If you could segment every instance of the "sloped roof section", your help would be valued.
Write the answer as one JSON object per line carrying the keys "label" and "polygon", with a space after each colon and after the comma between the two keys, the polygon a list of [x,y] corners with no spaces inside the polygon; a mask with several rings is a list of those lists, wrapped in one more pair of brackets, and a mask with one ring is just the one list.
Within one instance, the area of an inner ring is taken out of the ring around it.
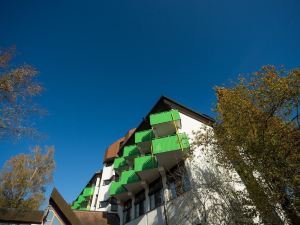
{"label": "sloped roof section", "polygon": [[43,220],[43,216],[44,212],[43,211],[31,210],[20,209],[10,208],[0,208],[0,221],[1,223],[16,224],[41,224]]}
{"label": "sloped roof section", "polygon": [[57,190],[58,189],[54,188],[51,194],[49,201],[49,203],[60,217],[60,218],[64,220],[65,224],[78,225],[82,225],[79,219],[78,219],[73,211],[66,201],[63,198]]}
{"label": "sloped roof section", "polygon": [[[157,113],[170,110],[172,109],[176,109],[180,112],[189,116],[194,119],[199,121],[210,126],[214,123],[215,120],[211,117],[202,113],[197,112],[178,102],[170,98],[165,96],[161,96],[158,101],[157,101],[149,112],[144,118],[136,129],[136,131],[147,130],[145,129],[150,129],[151,127],[149,120],[150,114]],[[122,148],[126,145],[130,144],[134,144],[134,135],[130,135],[132,136],[126,141],[124,141],[119,151],[122,151]]]}
{"label": "sloped roof section", "polygon": [[103,161],[106,162],[110,161],[117,157],[118,157],[118,152],[119,154],[120,147],[122,143],[127,141],[131,136],[134,133],[135,129],[130,129],[126,134],[126,135],[110,145],[107,149],[105,154],[104,159]]}
{"label": "sloped roof section", "polygon": [[84,211],[74,210],[74,212],[79,220],[81,221],[82,225],[118,225],[119,223],[119,219],[118,221],[117,215],[113,214],[107,214],[106,212],[94,211]]}

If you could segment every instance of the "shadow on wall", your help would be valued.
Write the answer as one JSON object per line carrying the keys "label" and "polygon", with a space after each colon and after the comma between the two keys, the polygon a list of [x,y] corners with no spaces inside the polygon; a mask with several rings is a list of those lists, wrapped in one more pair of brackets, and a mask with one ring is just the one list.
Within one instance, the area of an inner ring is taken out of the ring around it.
{"label": "shadow on wall", "polygon": [[227,173],[221,173],[216,167],[212,168],[206,167],[202,169],[198,167],[193,169],[193,178],[191,182],[192,189],[167,203],[167,219],[169,225],[196,224],[212,225],[219,224],[226,224],[235,225],[246,224],[248,225],[255,224],[251,212],[253,212],[253,206],[244,191],[236,190],[233,186],[233,178]]}

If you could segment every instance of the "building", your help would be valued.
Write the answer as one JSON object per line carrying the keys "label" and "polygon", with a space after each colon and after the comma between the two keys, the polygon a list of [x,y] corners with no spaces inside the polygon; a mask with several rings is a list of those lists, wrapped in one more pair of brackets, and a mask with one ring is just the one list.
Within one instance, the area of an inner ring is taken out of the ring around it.
{"label": "building", "polygon": [[31,225],[111,225],[118,224],[119,222],[118,218],[114,216],[110,216],[103,212],[99,212],[84,210],[72,210],[68,203],[65,201],[58,191],[54,188],[49,199],[48,207],[44,211],[21,209],[16,209],[0,208],[0,224],[5,225],[14,225],[18,224],[22,225],[26,224]]}
{"label": "building", "polygon": [[[203,146],[195,146],[191,148],[194,138],[195,131],[207,132],[212,129],[213,119],[206,115],[198,113],[171,99],[162,96],[136,128],[130,130],[122,137],[110,145],[106,150],[103,161],[103,170],[95,173],[70,207],[54,188],[49,201],[49,206],[41,218],[41,212],[37,212],[31,217],[26,214],[24,223],[46,224],[50,225],[54,224],[95,225],[165,225],[186,224],[190,225],[213,224],[245,224],[247,220],[253,222],[256,218],[244,218],[242,213],[244,205],[239,205],[231,195],[224,194],[224,190],[232,190],[239,191],[244,198],[248,198],[246,189],[237,173],[233,169],[229,170],[225,168],[217,169],[212,148],[208,147],[209,152],[203,153]],[[5,221],[15,221],[22,222],[17,215],[2,220]],[[228,202],[236,207],[228,208]]]}
{"label": "building", "polygon": [[[105,154],[102,175],[99,188],[96,194],[96,205],[89,209],[99,211],[118,214],[120,224],[132,225],[177,224],[199,224],[223,214],[218,219],[222,222],[225,212],[218,213],[216,209],[211,215],[203,216],[203,212],[197,208],[198,195],[196,201],[193,193],[201,191],[195,182],[202,179],[199,175],[199,170],[206,169],[213,169],[211,159],[201,153],[201,148],[197,147],[193,152],[194,157],[190,158],[185,157],[190,151],[195,131],[202,129],[210,129],[214,120],[207,115],[196,112],[185,106],[169,98],[162,96],[136,128],[129,131],[126,135],[109,146]],[[231,184],[233,188],[244,191],[245,187],[240,182]],[[230,172],[240,181],[234,170]],[[204,207],[211,207],[211,203],[207,203]]]}
{"label": "building", "polygon": [[77,209],[83,211],[92,211],[95,209],[98,196],[97,194],[99,190],[100,181],[102,176],[102,171],[99,171],[94,174],[80,194],[77,198],[72,204],[72,209]]}

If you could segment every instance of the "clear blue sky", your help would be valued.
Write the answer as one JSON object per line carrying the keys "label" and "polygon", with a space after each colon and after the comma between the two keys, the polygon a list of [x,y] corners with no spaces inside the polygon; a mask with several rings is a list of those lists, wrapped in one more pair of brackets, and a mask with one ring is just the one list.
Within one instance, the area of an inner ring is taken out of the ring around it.
{"label": "clear blue sky", "polygon": [[56,146],[56,167],[54,184],[68,201],[72,201],[77,195],[95,171],[101,168],[104,151],[111,142],[120,137],[130,128],[135,127],[159,97],[164,94],[196,110],[211,115],[211,109],[215,101],[213,86],[222,85],[236,78],[239,73],[247,73],[257,70],[264,64],[285,64],[287,68],[299,67],[300,51],[300,1],[296,0],[233,1],[227,0],[200,0],[196,1],[184,0],[158,0],[68,1],[24,1],[10,0],[0,2],[0,46],[5,47],[15,44],[19,52],[18,60],[35,66],[40,72],[40,80],[48,90],[37,100],[49,111],[49,116],[37,121],[39,129],[48,134],[48,139],[41,141],[24,140],[19,143],[0,142],[0,165],[11,156],[21,152],[29,152],[29,146],[36,144]]}

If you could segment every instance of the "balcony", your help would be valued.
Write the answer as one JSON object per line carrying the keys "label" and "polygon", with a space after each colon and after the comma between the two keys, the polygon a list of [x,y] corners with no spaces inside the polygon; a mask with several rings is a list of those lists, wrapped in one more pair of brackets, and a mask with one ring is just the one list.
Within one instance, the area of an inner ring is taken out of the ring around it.
{"label": "balcony", "polygon": [[125,158],[121,157],[117,158],[115,158],[114,163],[113,165],[115,170],[121,170],[121,169],[126,167],[127,163],[126,165],[126,161]]}
{"label": "balcony", "polygon": [[86,187],[83,191],[82,197],[83,196],[92,196],[94,192],[94,187]]}
{"label": "balcony", "polygon": [[171,110],[169,111],[163,112],[150,115],[150,123],[153,129],[154,134],[156,138],[162,137],[175,134],[177,129],[181,128],[181,121],[180,117],[179,112],[178,110]]}
{"label": "balcony", "polygon": [[140,155],[139,149],[138,149],[137,145],[129,145],[131,146],[126,146],[124,147],[123,156],[126,159],[130,159],[135,157],[139,155]]}
{"label": "balcony", "polygon": [[80,208],[80,204],[76,202],[74,202],[71,208],[74,209],[79,209]]}
{"label": "balcony", "polygon": [[120,180],[123,185],[125,185],[135,183],[140,181],[140,179],[137,175],[135,171],[136,170],[127,170],[122,172]]}
{"label": "balcony", "polygon": [[140,178],[139,177],[135,171],[136,170],[126,170],[128,171],[123,171],[121,175],[120,180],[123,185],[129,192],[136,193],[140,190],[142,189],[141,182]]}
{"label": "balcony", "polygon": [[139,149],[142,153],[146,154],[151,152],[151,140],[153,139],[154,135],[153,130],[151,129],[147,130],[141,131],[135,133],[135,142]]}
{"label": "balcony", "polygon": [[90,206],[88,205],[87,207],[83,207],[79,208],[79,210],[84,211],[89,211],[90,210]]}
{"label": "balcony", "polygon": [[118,196],[125,195],[123,194],[127,195],[127,190],[126,190],[121,182],[122,181],[113,181],[111,184],[110,189],[109,187],[109,192],[110,196],[114,196],[114,197],[118,198]]}
{"label": "balcony", "polygon": [[85,200],[85,197],[81,195],[80,195],[77,200],[76,202],[80,204],[82,202]]}
{"label": "balcony", "polygon": [[157,156],[156,157],[158,161],[159,166],[161,166],[168,170],[178,163],[184,159],[186,152],[190,147],[189,141],[187,136],[184,132],[180,134],[174,135],[162,138],[155,139],[152,141],[153,149],[153,154]]}
{"label": "balcony", "polygon": [[134,165],[134,169],[138,175],[141,179],[142,180],[148,182],[146,183],[150,183],[159,177],[158,163],[155,157],[154,157],[150,155],[148,155],[144,156],[135,158]]}

